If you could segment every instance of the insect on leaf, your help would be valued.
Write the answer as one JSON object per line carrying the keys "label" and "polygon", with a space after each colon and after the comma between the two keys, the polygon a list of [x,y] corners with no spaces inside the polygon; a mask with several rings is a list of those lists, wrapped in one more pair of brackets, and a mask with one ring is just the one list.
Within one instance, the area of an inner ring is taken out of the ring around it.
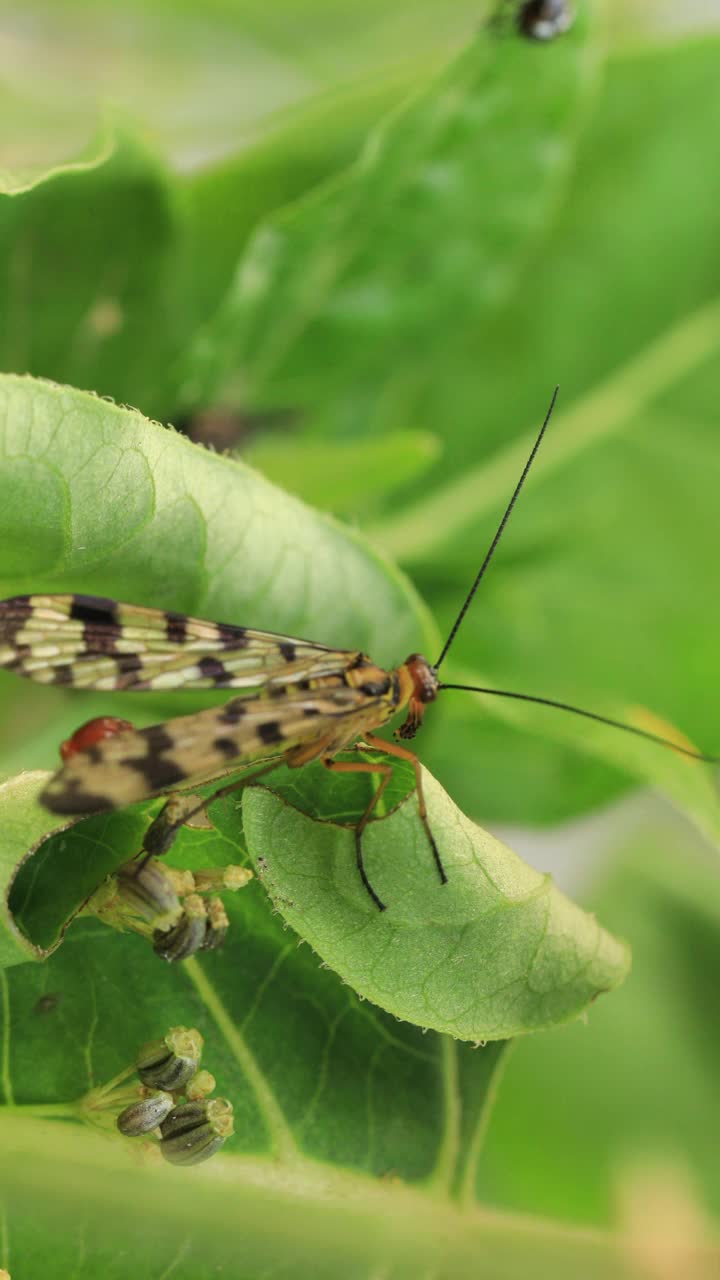
{"label": "insect on leaf", "polygon": [[[402,1019],[468,1040],[502,1039],[575,1019],[600,993],[610,991],[625,978],[629,965],[629,950],[571,902],[545,876],[529,867],[500,842],[464,817],[433,777],[423,772],[430,819],[449,882],[440,889],[413,795],[383,820],[371,824],[364,837],[369,878],[389,907],[384,914],[377,912],[354,873],[352,832],[330,821],[316,821],[296,808],[299,780],[287,771],[267,787],[249,789],[243,799],[243,826],[255,867],[281,915],[355,991]],[[302,774],[309,787],[316,765]]]}

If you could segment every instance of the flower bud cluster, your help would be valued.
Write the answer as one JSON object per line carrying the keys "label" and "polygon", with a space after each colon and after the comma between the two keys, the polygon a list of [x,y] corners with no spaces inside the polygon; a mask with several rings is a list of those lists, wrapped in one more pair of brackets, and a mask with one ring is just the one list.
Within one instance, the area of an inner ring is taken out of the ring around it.
{"label": "flower bud cluster", "polygon": [[[249,869],[236,865],[194,871],[177,869],[167,865],[147,849],[147,836],[146,847],[142,854],[123,865],[101,885],[88,901],[84,909],[120,931],[130,930],[148,938],[156,954],[169,961],[184,960],[200,951],[218,948],[225,938],[229,925],[227,913],[218,892],[239,890],[249,882],[253,874]],[[155,850],[163,847],[162,828],[163,810],[150,829],[161,828],[150,843]],[[173,808],[171,818],[177,817]]]}
{"label": "flower bud cluster", "polygon": [[192,893],[185,898],[179,919],[168,929],[157,928],[153,933],[153,948],[156,954],[171,962],[185,959],[202,950],[212,950],[220,946],[226,935],[229,925],[229,920],[220,897],[212,897],[206,902],[200,894]]}
{"label": "flower bud cluster", "polygon": [[163,1038],[151,1041],[142,1046],[136,1057],[134,1068],[141,1081],[137,1099],[123,1109],[117,1119],[117,1128],[127,1137],[155,1135],[162,1156],[170,1163],[185,1166],[201,1163],[217,1152],[233,1132],[233,1106],[227,1099],[209,1097],[215,1088],[215,1078],[206,1070],[198,1070],[204,1041],[196,1029],[177,1027],[171,1029]]}

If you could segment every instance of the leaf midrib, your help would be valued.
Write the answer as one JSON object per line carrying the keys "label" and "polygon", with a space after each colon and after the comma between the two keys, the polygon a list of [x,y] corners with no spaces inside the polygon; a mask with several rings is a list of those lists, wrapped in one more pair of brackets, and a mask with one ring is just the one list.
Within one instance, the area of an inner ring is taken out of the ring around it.
{"label": "leaf midrib", "polygon": [[184,962],[184,972],[194,986],[209,1015],[215,1023],[233,1054],[241,1071],[251,1085],[258,1105],[266,1124],[276,1158],[288,1166],[294,1166],[302,1159],[283,1111],[260,1066],[241,1032],[232,1019],[226,1007],[195,957]]}

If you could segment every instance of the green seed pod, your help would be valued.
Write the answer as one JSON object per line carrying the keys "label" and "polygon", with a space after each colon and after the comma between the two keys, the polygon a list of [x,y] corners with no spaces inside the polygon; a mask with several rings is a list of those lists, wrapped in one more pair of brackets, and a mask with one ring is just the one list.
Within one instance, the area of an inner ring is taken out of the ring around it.
{"label": "green seed pod", "polygon": [[176,892],[179,898],[183,898],[191,894],[196,892],[196,885],[194,875],[189,869],[182,869],[170,866],[165,864],[166,871],[171,879]]}
{"label": "green seed pod", "polygon": [[224,940],[228,930],[230,922],[223,904],[220,898],[214,897],[209,900],[207,906],[207,919],[205,935],[200,949],[209,950],[218,948]]}
{"label": "green seed pod", "polygon": [[253,877],[253,870],[236,864],[228,864],[227,866],[196,869],[194,873],[195,885],[197,892],[202,893],[221,890],[236,891],[245,887]]}
{"label": "green seed pod", "polygon": [[126,1107],[117,1118],[117,1127],[125,1136],[134,1137],[148,1133],[159,1126],[166,1118],[174,1106],[174,1100],[172,1094],[164,1091],[158,1091],[139,1101]]}
{"label": "green seed pod", "polygon": [[154,858],[145,858],[141,860],[128,862],[119,869],[115,876],[119,898],[123,906],[150,924],[157,925],[160,918],[166,926],[181,912],[180,903],[172,881],[163,865]]}
{"label": "green seed pod", "polygon": [[161,1135],[160,1150],[165,1159],[172,1164],[183,1166],[195,1165],[204,1161],[214,1154],[234,1131],[232,1103],[225,1099],[217,1099],[210,1101],[195,1101],[186,1103],[174,1109],[161,1125]]}
{"label": "green seed pod", "polygon": [[187,1084],[185,1088],[186,1097],[188,1101],[195,1101],[203,1099],[212,1093],[216,1086],[216,1081],[214,1076],[208,1071],[204,1069],[198,1072]]}
{"label": "green seed pod", "polygon": [[207,909],[202,899],[196,894],[191,894],[185,900],[182,913],[179,920],[172,928],[164,930],[155,930],[153,937],[153,950],[160,956],[170,962],[175,962],[190,957],[203,947],[207,931],[208,923]]}
{"label": "green seed pod", "polygon": [[148,1087],[169,1090],[178,1090],[197,1072],[202,1051],[203,1039],[197,1030],[178,1027],[170,1030],[164,1038],[146,1043],[137,1054],[135,1065],[141,1080]]}

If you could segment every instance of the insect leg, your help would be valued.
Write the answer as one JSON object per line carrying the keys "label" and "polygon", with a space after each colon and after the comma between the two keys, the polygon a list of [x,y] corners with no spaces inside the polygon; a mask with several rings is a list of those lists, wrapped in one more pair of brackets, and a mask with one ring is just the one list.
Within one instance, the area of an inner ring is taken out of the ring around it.
{"label": "insect leg", "polygon": [[427,817],[422,781],[422,766],[416,755],[408,749],[394,742],[384,740],[370,733],[366,733],[365,738],[369,745],[386,753],[409,762],[413,767],[415,774],[416,792],[417,790],[419,816],[424,827],[429,842],[440,879],[443,884],[448,883],[448,878],[442,862],[438,848]]}
{"label": "insect leg", "polygon": [[222,787],[212,795],[199,800],[195,806],[188,807],[188,797],[181,794],[169,798],[158,816],[150,826],[145,834],[142,853],[148,857],[161,856],[167,853],[182,826],[216,800],[241,789],[277,767],[284,759],[284,755],[277,755],[262,767]]}
{"label": "insect leg", "polygon": [[344,762],[336,761],[329,757],[323,757],[322,763],[331,772],[383,774],[382,780],[373,795],[364,813],[354,829],[357,867],[363,883],[369,895],[381,912],[387,907],[372,887],[364,867],[362,848],[362,834],[370,818],[392,775],[392,766],[385,764],[374,764],[367,762]]}

